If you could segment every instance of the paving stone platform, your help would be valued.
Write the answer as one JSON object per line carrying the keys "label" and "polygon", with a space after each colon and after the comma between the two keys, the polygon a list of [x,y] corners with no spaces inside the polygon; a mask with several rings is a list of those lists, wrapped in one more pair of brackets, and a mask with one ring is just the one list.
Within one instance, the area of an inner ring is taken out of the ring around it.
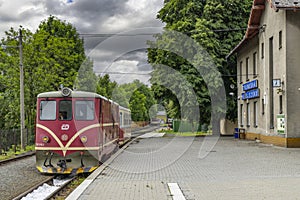
{"label": "paving stone platform", "polygon": [[232,200],[237,199],[292,199],[300,199],[300,149],[287,149],[244,140],[236,139],[232,137],[224,137],[213,139],[209,148],[203,148],[203,145],[207,144],[207,138],[203,137],[160,137],[156,134],[148,134],[150,137],[142,137],[138,138],[121,151],[105,165],[96,170],[89,178],[67,198],[72,199],[89,200],[94,199],[117,200],[121,199],[136,200],[165,200],[177,199],[171,193],[167,183],[177,183],[185,199],[190,200],[228,199]]}

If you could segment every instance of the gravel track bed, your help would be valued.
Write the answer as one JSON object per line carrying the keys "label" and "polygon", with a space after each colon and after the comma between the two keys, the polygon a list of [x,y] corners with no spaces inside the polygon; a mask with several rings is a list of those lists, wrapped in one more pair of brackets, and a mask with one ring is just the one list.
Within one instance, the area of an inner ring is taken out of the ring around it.
{"label": "gravel track bed", "polygon": [[8,200],[12,199],[35,185],[45,179],[49,178],[49,176],[43,175],[40,174],[35,167],[35,158],[36,157],[33,156],[16,161],[15,161],[2,165],[0,165],[0,175],[1,179],[0,184],[0,199],[3,200]]}
{"label": "gravel track bed", "polygon": [[[25,158],[17,161],[13,161],[2,165],[0,165],[0,175],[1,179],[0,184],[0,200],[10,200],[29,189],[34,186],[40,182],[50,177],[39,173],[35,167],[35,156],[30,156],[32,157]],[[144,127],[140,129],[135,130],[135,134],[133,133],[134,136],[137,136],[143,133],[143,131],[152,131],[158,128],[157,126],[151,126],[147,127]]]}

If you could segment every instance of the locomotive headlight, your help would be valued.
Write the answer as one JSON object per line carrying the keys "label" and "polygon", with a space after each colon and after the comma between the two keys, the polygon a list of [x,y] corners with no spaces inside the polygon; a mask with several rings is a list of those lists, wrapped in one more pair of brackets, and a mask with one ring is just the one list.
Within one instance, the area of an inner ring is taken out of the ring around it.
{"label": "locomotive headlight", "polygon": [[50,140],[48,136],[43,136],[42,141],[45,143],[49,143]]}
{"label": "locomotive headlight", "polygon": [[82,136],[81,138],[80,136],[80,139],[82,143],[86,143],[87,141],[87,137],[86,136]]}
{"label": "locomotive headlight", "polygon": [[67,97],[71,94],[72,90],[69,88],[66,87],[61,90],[63,96],[66,97]]}

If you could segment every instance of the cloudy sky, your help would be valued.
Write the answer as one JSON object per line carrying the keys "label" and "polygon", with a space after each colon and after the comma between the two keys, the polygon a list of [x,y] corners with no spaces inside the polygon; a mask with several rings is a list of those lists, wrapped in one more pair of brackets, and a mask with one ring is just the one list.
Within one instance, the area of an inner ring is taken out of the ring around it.
{"label": "cloudy sky", "polygon": [[[147,63],[146,48],[146,40],[152,40],[151,34],[159,32],[163,24],[156,18],[157,12],[163,7],[163,0],[0,0],[0,37],[4,37],[4,32],[8,30],[12,27],[16,29],[21,25],[25,28],[35,32],[40,22],[46,19],[52,14],[62,20],[72,23],[83,36],[85,40],[87,55],[94,60],[96,73],[110,72],[113,79],[119,79],[118,82],[128,82],[128,80],[137,78],[147,83],[148,76],[143,75],[152,69]],[[117,34],[110,37],[104,37],[104,34]]]}

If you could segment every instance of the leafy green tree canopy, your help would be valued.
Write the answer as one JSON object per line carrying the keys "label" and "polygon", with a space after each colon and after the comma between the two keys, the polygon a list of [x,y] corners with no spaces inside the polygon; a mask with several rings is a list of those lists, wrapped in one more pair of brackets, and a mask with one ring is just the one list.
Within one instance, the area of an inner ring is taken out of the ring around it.
{"label": "leafy green tree canopy", "polygon": [[[196,41],[207,52],[222,76],[222,80],[216,79],[216,75],[213,73],[205,77],[199,75],[193,65],[185,59],[178,55],[195,55],[196,53],[189,42],[184,41],[176,46],[180,53],[168,51],[159,48],[161,43],[165,46],[171,46],[175,44],[171,34],[156,35],[156,41],[150,44],[148,51],[148,60],[153,65],[154,71],[152,78],[152,83],[157,83],[157,79],[163,79],[162,73],[156,73],[155,71],[159,71],[161,64],[170,67],[179,72],[190,82],[193,89],[197,95],[201,114],[201,123],[209,123],[212,114],[217,121],[219,114],[226,112],[221,105],[212,109],[211,104],[211,98],[213,94],[215,99],[221,87],[225,86],[227,96],[230,91],[229,84],[236,84],[235,69],[232,65],[228,65],[225,57],[242,38],[246,27],[252,0],[230,0],[226,1],[218,0],[204,0],[200,1],[192,0],[164,0],[164,6],[159,12],[157,16],[160,19],[166,24],[165,28],[183,33]],[[174,111],[181,111],[175,99],[175,95],[161,85],[157,84],[154,90],[156,96],[164,100],[166,104],[178,107],[174,110],[168,105],[168,109]],[[204,57],[198,56],[192,59],[201,70],[209,70],[206,53]],[[234,119],[236,116],[236,107],[229,103],[230,107],[227,111],[227,118]],[[164,82],[171,82],[174,80],[164,80]]]}

